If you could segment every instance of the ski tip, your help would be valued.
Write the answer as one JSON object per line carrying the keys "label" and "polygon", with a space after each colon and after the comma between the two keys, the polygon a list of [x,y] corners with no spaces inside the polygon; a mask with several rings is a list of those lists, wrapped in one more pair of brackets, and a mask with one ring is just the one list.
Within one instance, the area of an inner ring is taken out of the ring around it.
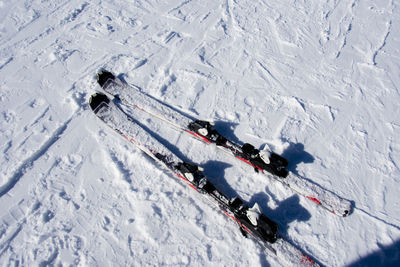
{"label": "ski tip", "polygon": [[107,105],[110,101],[109,99],[105,94],[99,93],[95,93],[90,97],[89,104],[92,110],[95,111],[102,103],[106,103]]}
{"label": "ski tip", "polygon": [[106,70],[101,70],[97,75],[97,81],[102,88],[106,82],[110,79],[112,79],[112,81],[115,77],[112,73]]}

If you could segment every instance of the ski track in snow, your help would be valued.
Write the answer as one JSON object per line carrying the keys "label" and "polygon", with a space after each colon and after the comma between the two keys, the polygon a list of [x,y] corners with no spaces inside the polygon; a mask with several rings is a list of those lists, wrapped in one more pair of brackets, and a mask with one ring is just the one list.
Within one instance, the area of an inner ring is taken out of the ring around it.
{"label": "ski track in snow", "polygon": [[92,265],[281,266],[280,262],[252,241],[244,238],[234,225],[210,206],[195,192],[158,167],[152,160],[103,125],[92,113],[87,104],[90,95],[99,89],[95,81],[95,73],[102,68],[111,70],[128,83],[193,117],[215,121],[218,131],[238,143],[250,142],[258,148],[266,144],[289,159],[291,171],[352,201],[356,208],[348,218],[339,218],[329,214],[277,184],[264,178],[210,146],[205,146],[144,116],[141,122],[157,134],[160,141],[185,159],[203,166],[210,180],[230,196],[238,195],[251,204],[258,202],[264,213],[278,223],[281,234],[325,266],[385,266],[399,264],[400,232],[399,198],[400,166],[400,123],[397,113],[400,94],[399,36],[400,4],[393,0],[367,1],[351,0],[273,1],[126,1],[122,0],[70,1],[61,0],[49,1],[27,0],[23,1],[0,1],[0,143],[2,154],[0,158],[0,261],[2,266]]}

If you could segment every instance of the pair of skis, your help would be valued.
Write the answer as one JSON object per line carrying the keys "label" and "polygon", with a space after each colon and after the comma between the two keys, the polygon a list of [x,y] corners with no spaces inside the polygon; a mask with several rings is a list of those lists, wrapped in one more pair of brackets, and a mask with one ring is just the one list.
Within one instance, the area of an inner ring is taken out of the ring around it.
{"label": "pair of skis", "polygon": [[[90,107],[99,118],[111,128],[143,151],[163,167],[178,177],[191,187],[200,193],[231,219],[236,222],[244,235],[251,237],[267,248],[280,259],[284,259],[287,264],[293,265],[318,266],[313,260],[279,236],[277,224],[262,214],[257,204],[250,208],[238,197],[230,199],[220,191],[204,176],[199,166],[183,161],[141,127],[116,103],[110,100],[105,94],[98,93],[93,95],[90,100]],[[109,72],[105,71],[98,74],[98,82],[105,92],[114,96],[128,106],[132,107],[140,117],[140,112],[145,112],[180,130],[187,132],[196,138],[207,143],[213,143],[219,148],[252,166],[256,171],[264,173],[275,180],[280,182],[328,210],[338,215],[345,216],[349,214],[351,207],[349,202],[327,191],[288,172],[285,168],[288,163],[285,159],[274,153],[256,150],[251,144],[239,145],[229,140],[218,133],[209,122],[191,119],[163,104],[151,97],[126,84]]]}
{"label": "pair of skis", "polygon": [[351,202],[338,196],[334,193],[321,187],[286,170],[288,164],[287,160],[272,152],[268,151],[260,151],[250,144],[247,143],[240,145],[224,137],[213,128],[213,123],[200,120],[194,120],[184,115],[152,97],[143,93],[136,88],[126,84],[109,72],[104,71],[98,74],[98,82],[105,92],[117,98],[125,104],[133,109],[146,113],[163,121],[178,130],[186,132],[197,139],[209,144],[214,144],[220,149],[254,168],[255,171],[262,173],[289,188],[298,194],[312,201],[321,207],[336,215],[344,217],[350,214],[352,207]]}

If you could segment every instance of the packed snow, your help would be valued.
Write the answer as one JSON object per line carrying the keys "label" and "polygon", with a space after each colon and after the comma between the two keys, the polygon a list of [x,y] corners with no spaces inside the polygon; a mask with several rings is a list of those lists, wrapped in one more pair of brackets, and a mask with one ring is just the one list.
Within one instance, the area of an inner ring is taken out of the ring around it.
{"label": "packed snow", "polygon": [[103,68],[112,71],[127,83],[192,117],[215,121],[216,127],[223,135],[241,144],[248,142],[260,148],[266,145],[289,160],[290,171],[352,201],[355,209],[346,219],[331,214],[217,149],[145,117],[141,118],[154,136],[182,159],[200,165],[209,179],[222,191],[231,197],[238,195],[252,206],[257,202],[264,214],[279,224],[279,233],[321,265],[332,266],[394,266],[400,264],[400,120],[398,113],[400,97],[400,2],[395,0],[245,0],[241,1],[189,0],[158,1],[154,0],[96,0],[92,1],[64,0],[0,0],[0,167],[0,266],[7,266],[161,266],[282,266],[281,262],[255,242],[244,237],[235,225],[194,191],[162,169],[133,145],[111,130],[94,115],[88,105],[89,97],[101,88],[96,84],[96,73]]}

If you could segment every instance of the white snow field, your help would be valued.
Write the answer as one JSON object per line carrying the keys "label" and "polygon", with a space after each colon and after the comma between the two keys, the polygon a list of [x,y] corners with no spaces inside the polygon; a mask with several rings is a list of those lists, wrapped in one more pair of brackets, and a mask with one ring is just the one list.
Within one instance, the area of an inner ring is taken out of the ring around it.
{"label": "white snow field", "polygon": [[278,223],[280,234],[323,266],[400,266],[400,1],[394,0],[197,0],[135,0],[95,0],[91,1],[65,0],[0,0],[0,266],[283,266],[282,262],[253,241],[242,236],[237,226],[195,192],[162,169],[138,149],[110,129],[96,117],[88,106],[90,95],[100,90],[94,77],[101,68],[109,69],[130,84],[193,117],[215,121],[217,130],[238,143],[250,142],[259,148],[266,144],[290,161],[289,170],[353,202],[353,214],[344,218],[333,215],[215,148],[196,141],[187,135],[162,126],[152,130],[157,138],[184,159],[202,166],[210,180],[229,196],[238,195],[251,205],[257,202],[265,214]]}

